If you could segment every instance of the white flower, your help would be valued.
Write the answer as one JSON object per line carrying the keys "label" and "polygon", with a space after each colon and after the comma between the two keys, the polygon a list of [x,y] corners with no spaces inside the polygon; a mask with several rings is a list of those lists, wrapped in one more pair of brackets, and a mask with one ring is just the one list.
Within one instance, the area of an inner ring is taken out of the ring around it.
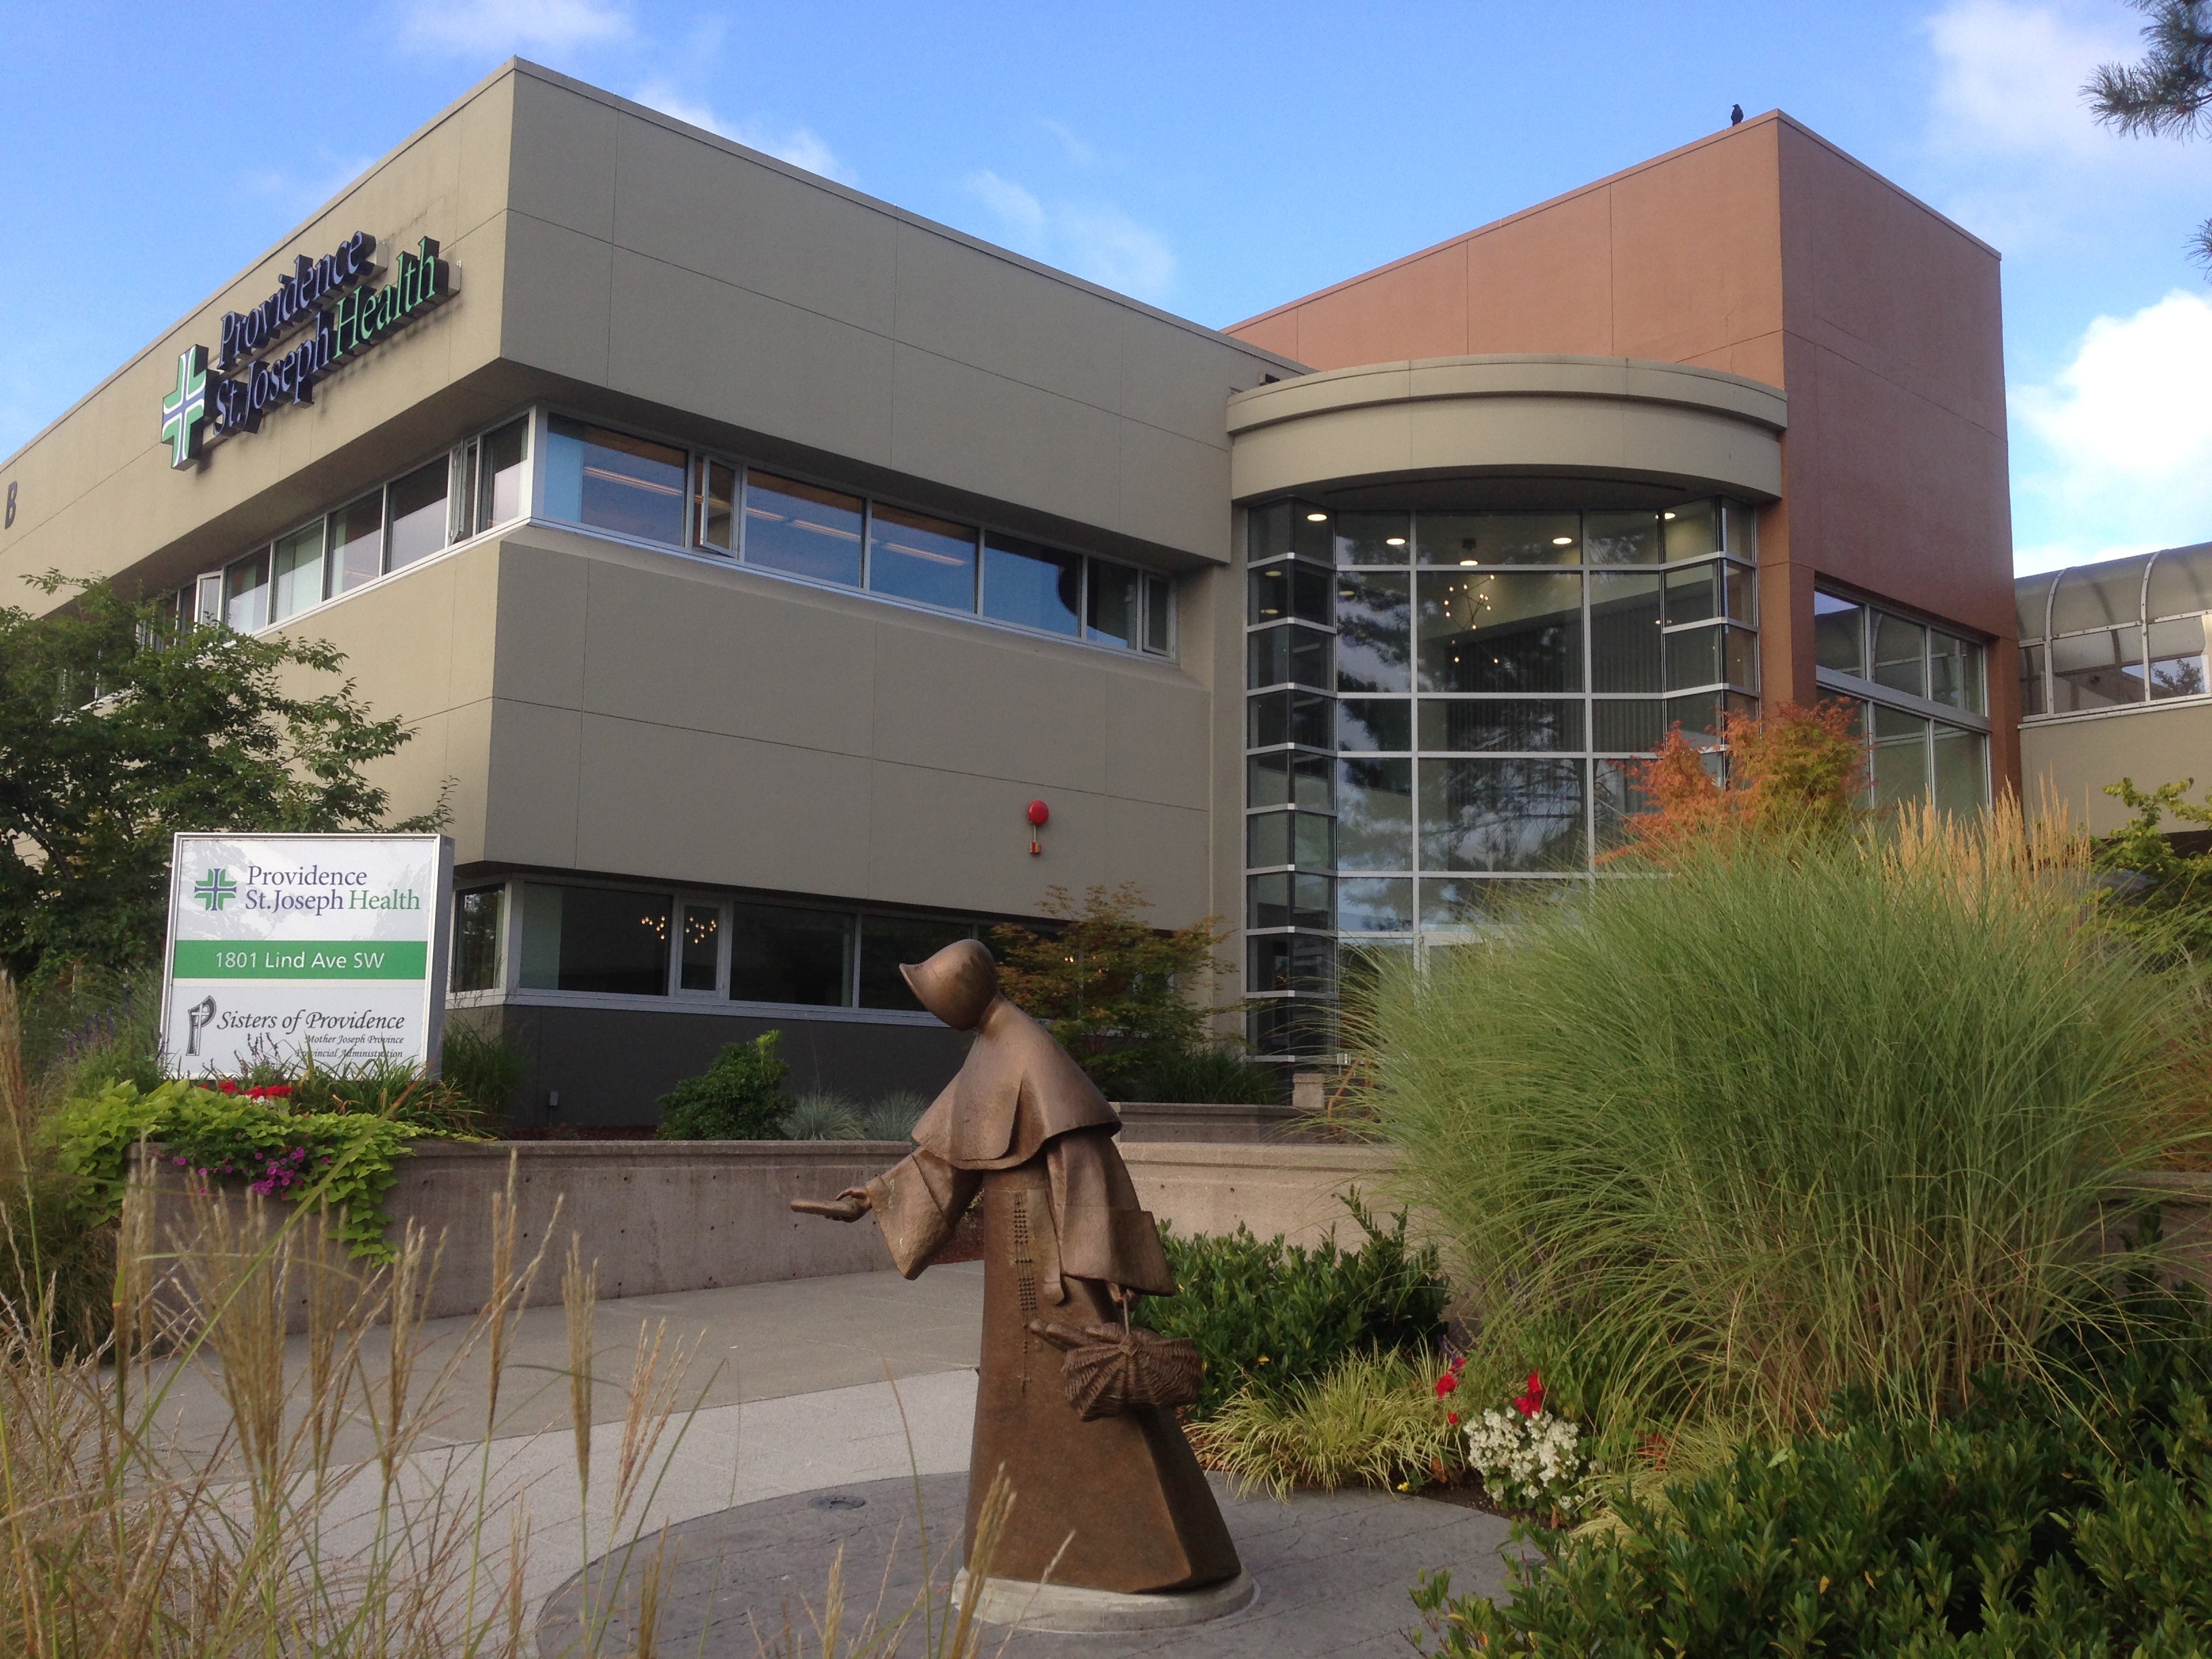
{"label": "white flower", "polygon": [[1521,1508],[1572,1510],[1587,1460],[1579,1447],[1580,1431],[1571,1421],[1541,1410],[1524,1417],[1516,1411],[1492,1409],[1464,1427],[1471,1462],[1492,1495]]}

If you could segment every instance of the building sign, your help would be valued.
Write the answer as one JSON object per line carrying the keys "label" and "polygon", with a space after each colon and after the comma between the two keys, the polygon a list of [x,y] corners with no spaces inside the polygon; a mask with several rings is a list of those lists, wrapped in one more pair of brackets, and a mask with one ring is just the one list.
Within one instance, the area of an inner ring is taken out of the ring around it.
{"label": "building sign", "polygon": [[435,1067],[442,1033],[452,881],[452,842],[440,835],[178,835],[174,841],[162,1008],[161,1053],[167,1068],[183,1076],[237,1076],[260,1060],[294,1068],[307,1059],[332,1067],[383,1059]]}
{"label": "building sign", "polygon": [[223,313],[214,364],[205,346],[191,345],[179,357],[173,386],[163,401],[161,433],[174,469],[193,465],[208,441],[258,430],[264,416],[279,404],[312,404],[315,384],[335,368],[385,338],[450,295],[451,270],[433,238],[422,237],[414,251],[398,254],[389,283],[377,286],[376,238],[359,231],[321,259],[296,256],[293,271],[280,279],[276,292],[248,311]]}

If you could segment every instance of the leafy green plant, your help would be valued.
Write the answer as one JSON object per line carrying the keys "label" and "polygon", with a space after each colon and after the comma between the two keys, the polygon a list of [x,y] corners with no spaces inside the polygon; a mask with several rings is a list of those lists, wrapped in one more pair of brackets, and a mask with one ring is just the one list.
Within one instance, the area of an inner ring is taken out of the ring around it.
{"label": "leafy green plant", "polygon": [[2212,957],[2212,852],[2183,852],[2163,822],[2168,812],[2181,822],[2183,834],[2212,829],[2212,801],[2192,805],[2185,797],[2194,779],[2166,783],[2146,793],[2124,777],[2105,790],[2136,814],[2119,832],[2096,843],[2093,855],[2094,866],[2109,878],[2102,891],[2107,919],[2114,927],[2139,939],[2171,963],[2203,963]]}
{"label": "leafy green plant", "polygon": [[1345,1354],[1318,1376],[1275,1393],[1246,1386],[1189,1431],[1193,1447],[1203,1461],[1249,1486],[1266,1486],[1279,1498],[1298,1486],[1331,1491],[1359,1484],[1407,1490],[1451,1474],[1462,1462],[1459,1437],[1435,1391],[1432,1369],[1413,1352],[1360,1350]]}
{"label": "leafy green plant", "polygon": [[1285,1096],[1281,1068],[1256,1064],[1232,1050],[1215,1046],[1163,1054],[1153,1060],[1127,1095],[1129,1099],[1161,1102],[1263,1105],[1281,1103]]}
{"label": "leafy green plant", "polygon": [[1050,887],[1044,909],[1054,924],[1043,931],[1011,923],[994,928],[990,941],[999,959],[1004,994],[1021,1009],[1044,1022],[1100,1086],[1111,1094],[1152,1067],[1204,1048],[1211,1013],[1188,994],[1198,977],[1226,967],[1212,953],[1228,934],[1210,917],[1170,932],[1155,929],[1139,919],[1148,902],[1140,887],[1126,882],[1116,887],[1092,886],[1079,904],[1064,887]]}
{"label": "leafy green plant", "polygon": [[117,1084],[97,1097],[66,1104],[48,1126],[60,1169],[78,1183],[76,1200],[85,1213],[100,1224],[114,1221],[122,1212],[131,1148],[143,1139],[154,1156],[198,1178],[242,1180],[265,1194],[326,1205],[341,1215],[340,1233],[353,1255],[368,1261],[389,1261],[382,1205],[397,1178],[397,1160],[409,1152],[409,1141],[446,1133],[387,1115],[295,1110],[283,1097],[254,1097],[173,1079],[148,1092],[128,1082]]}
{"label": "leafy green plant", "polygon": [[1621,1494],[1610,1525],[1576,1532],[1534,1530],[1539,1560],[1514,1566],[1511,1596],[1502,1603],[1450,1596],[1449,1575],[1426,1577],[1413,1594],[1439,1656],[1572,1654],[2089,1655],[2193,1656],[2212,1645],[2212,1588],[2200,1567],[2212,1554],[2212,1345],[2200,1296],[2172,1299],[2162,1316],[2117,1318],[2119,1341],[2092,1333],[2086,1347],[2052,1354],[2055,1383],[2014,1383],[1991,1374],[1970,1409],[1938,1419],[1898,1419],[1863,1394],[1817,1432],[1776,1444],[1746,1443],[1723,1468],[1672,1486],[1660,1500]]}
{"label": "leafy green plant", "polygon": [[659,1102],[662,1116],[657,1133],[662,1139],[780,1139],[793,1103],[781,1086],[787,1067],[775,1054],[780,1033],[771,1030],[749,1042],[725,1044],[707,1072],[681,1083]]}
{"label": "leafy green plant", "polygon": [[799,1096],[781,1120],[781,1138],[795,1140],[842,1140],[860,1139],[861,1127],[857,1111],[850,1099],[830,1091],[811,1091]]}
{"label": "leafy green plant", "polygon": [[[1565,1409],[1619,1444],[1686,1417],[1734,1421],[1761,1432],[1802,1429],[1844,1388],[1864,1386],[1889,1410],[1923,1419],[1966,1395],[1977,1370],[2033,1367],[2038,1340],[2093,1284],[2099,1240],[2128,1210],[2126,1173],[2154,1161],[2175,1091],[2196,1086],[2203,1014],[2193,988],[2101,926],[2086,870],[2039,865],[2016,811],[1972,823],[1911,819],[1882,844],[1755,837],[1682,850],[1666,877],[1604,880],[1473,948],[1431,954],[1425,976],[1389,967],[1367,1043],[1381,1126],[1405,1152],[1401,1194],[1436,1218],[1480,1324],[1474,1343],[1484,1367],[1543,1365]],[[1540,1351],[1578,1329],[1580,1377]]]}
{"label": "leafy green plant", "polygon": [[1299,1384],[1318,1380],[1335,1363],[1359,1350],[1427,1350],[1437,1337],[1447,1291],[1433,1248],[1411,1245],[1403,1213],[1386,1232],[1353,1194],[1346,1201],[1366,1240],[1355,1249],[1343,1250],[1332,1237],[1311,1247],[1289,1245],[1282,1235],[1263,1243],[1242,1225],[1233,1235],[1182,1237],[1163,1227],[1168,1257],[1179,1287],[1177,1295],[1140,1302],[1136,1318],[1166,1337],[1194,1340],[1205,1363],[1201,1397],[1188,1414],[1210,1417],[1243,1389],[1275,1399]]}

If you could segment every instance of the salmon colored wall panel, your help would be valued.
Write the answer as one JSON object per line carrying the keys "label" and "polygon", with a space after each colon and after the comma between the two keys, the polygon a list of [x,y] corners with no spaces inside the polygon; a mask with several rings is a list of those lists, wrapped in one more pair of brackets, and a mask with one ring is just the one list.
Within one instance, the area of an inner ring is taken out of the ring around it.
{"label": "salmon colored wall panel", "polygon": [[1608,191],[1600,189],[1569,198],[1478,233],[1462,243],[1467,260],[1465,351],[1470,353],[1566,352],[1605,356],[1620,355],[1613,340],[1612,298],[1614,258]]}
{"label": "salmon colored wall panel", "polygon": [[1683,360],[1693,367],[1709,368],[1778,386],[1784,386],[1784,334],[1779,328],[1774,331],[1734,343],[1727,347]]}
{"label": "salmon colored wall panel", "polygon": [[1610,186],[1613,247],[1613,351],[1619,355],[1680,362],[1784,327],[1776,122],[1763,122],[1631,173]]}
{"label": "salmon colored wall panel", "polygon": [[1453,244],[1382,270],[1300,310],[1298,361],[1322,368],[1378,362],[1464,355],[1473,349],[1467,343],[1467,261],[1464,244]]}
{"label": "salmon colored wall panel", "polygon": [[1309,361],[1299,353],[1298,343],[1300,308],[1293,307],[1273,313],[1240,326],[1237,337],[1261,349],[1284,356],[1301,363]]}

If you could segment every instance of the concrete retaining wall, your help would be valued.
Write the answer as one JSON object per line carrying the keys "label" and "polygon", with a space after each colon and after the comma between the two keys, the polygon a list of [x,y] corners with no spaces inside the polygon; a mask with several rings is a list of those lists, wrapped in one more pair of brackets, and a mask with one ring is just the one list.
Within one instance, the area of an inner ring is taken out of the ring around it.
{"label": "concrete retaining wall", "polygon": [[[905,1142],[646,1142],[419,1143],[387,1200],[387,1239],[396,1243],[410,1221],[444,1245],[428,1316],[476,1313],[489,1291],[491,1201],[514,1162],[521,1256],[547,1247],[532,1301],[558,1300],[558,1264],[573,1231],[598,1266],[599,1294],[608,1298],[887,1269],[890,1260],[874,1223],[846,1225],[789,1212],[793,1197],[831,1197],[905,1156]],[[1335,1194],[1349,1185],[1371,1188],[1387,1155],[1365,1148],[1133,1141],[1121,1148],[1142,1199],[1182,1233],[1231,1231],[1241,1220],[1264,1237],[1280,1231],[1310,1242],[1347,1218]],[[157,1163],[156,1240],[164,1250],[188,1248],[193,1233],[192,1209],[177,1174]],[[295,1329],[304,1327],[304,1293],[295,1312]],[[228,1192],[224,1202],[242,1211],[242,1194]]]}

